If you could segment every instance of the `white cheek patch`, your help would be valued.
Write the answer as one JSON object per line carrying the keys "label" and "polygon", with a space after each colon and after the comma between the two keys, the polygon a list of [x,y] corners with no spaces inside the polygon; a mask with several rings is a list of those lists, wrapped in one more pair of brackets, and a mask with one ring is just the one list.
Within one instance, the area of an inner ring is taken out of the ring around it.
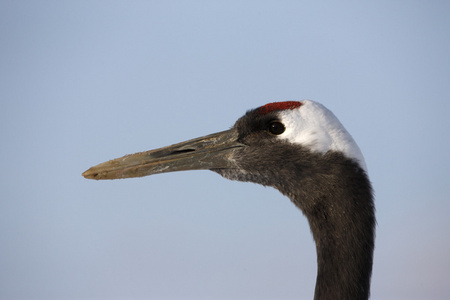
{"label": "white cheek patch", "polygon": [[358,162],[361,167],[367,172],[367,169],[364,158],[358,146],[351,136],[332,112],[320,104],[309,100],[303,100],[301,106],[292,110],[284,110],[279,112],[280,119],[286,128],[285,132],[277,137],[295,144],[299,144],[308,148],[315,152],[324,153],[331,150],[343,153],[347,157],[353,159]]}

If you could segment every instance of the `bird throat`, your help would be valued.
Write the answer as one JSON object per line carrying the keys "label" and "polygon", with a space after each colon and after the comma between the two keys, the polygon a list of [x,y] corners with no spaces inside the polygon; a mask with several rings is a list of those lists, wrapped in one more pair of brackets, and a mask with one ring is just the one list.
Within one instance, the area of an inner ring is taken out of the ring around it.
{"label": "bird throat", "polygon": [[[252,161],[253,154],[239,159],[240,163],[240,170],[213,170],[230,180],[247,181],[273,187],[289,198],[303,213],[307,217],[316,246],[318,269],[314,299],[368,299],[370,292],[370,281],[372,269],[375,229],[375,212],[371,184],[364,170],[354,161],[337,152],[323,155],[297,149],[290,150],[285,145],[284,148],[274,148],[274,153],[264,153],[275,159],[279,157],[279,161],[266,166],[261,163],[264,159]],[[290,164],[283,163],[286,159]]]}

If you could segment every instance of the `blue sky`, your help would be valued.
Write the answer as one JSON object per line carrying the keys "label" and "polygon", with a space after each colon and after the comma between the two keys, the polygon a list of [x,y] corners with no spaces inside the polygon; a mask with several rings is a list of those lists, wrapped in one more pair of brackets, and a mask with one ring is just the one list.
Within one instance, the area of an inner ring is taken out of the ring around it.
{"label": "blue sky", "polygon": [[316,274],[315,249],[307,222],[299,210],[277,191],[252,184],[228,181],[209,171],[182,172],[128,180],[98,182],[84,179],[80,174],[92,165],[130,153],[147,150],[229,128],[246,110],[274,101],[310,99],[323,103],[335,113],[363,150],[376,194],[378,224],[372,288],[372,299],[448,299],[450,292],[450,202],[449,167],[450,57],[450,4],[445,1],[308,1],[1,1],[0,8],[0,131],[1,135],[0,178],[0,299],[312,299]]}

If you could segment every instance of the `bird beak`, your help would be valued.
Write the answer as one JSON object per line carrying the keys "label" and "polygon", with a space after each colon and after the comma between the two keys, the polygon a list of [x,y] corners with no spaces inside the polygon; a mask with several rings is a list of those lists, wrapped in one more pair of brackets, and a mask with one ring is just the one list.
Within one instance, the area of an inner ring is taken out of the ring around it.
{"label": "bird beak", "polygon": [[136,153],[102,163],[89,169],[82,174],[85,178],[98,180],[141,177],[155,174],[178,171],[191,170],[207,170],[225,168],[234,168],[236,167],[231,158],[232,152],[237,148],[245,146],[238,142],[238,133],[233,128],[231,130],[220,132],[161,148],[144,152]]}

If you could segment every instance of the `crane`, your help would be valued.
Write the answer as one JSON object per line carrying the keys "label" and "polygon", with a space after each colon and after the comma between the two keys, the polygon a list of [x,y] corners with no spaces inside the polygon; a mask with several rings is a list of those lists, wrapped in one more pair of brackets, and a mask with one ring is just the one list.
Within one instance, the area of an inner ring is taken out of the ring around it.
{"label": "crane", "polygon": [[370,294],[370,283],[372,270],[376,220],[373,193],[363,155],[352,137],[331,111],[321,104],[310,100],[273,102],[249,111],[235,122],[231,129],[157,149],[128,155],[102,163],[87,170],[82,174],[85,178],[98,180],[139,177],[161,173],[188,170],[211,170],[228,179],[255,183],[275,188],[290,199],[303,213],[307,219],[315,242],[318,264],[314,299],[368,299]]}

